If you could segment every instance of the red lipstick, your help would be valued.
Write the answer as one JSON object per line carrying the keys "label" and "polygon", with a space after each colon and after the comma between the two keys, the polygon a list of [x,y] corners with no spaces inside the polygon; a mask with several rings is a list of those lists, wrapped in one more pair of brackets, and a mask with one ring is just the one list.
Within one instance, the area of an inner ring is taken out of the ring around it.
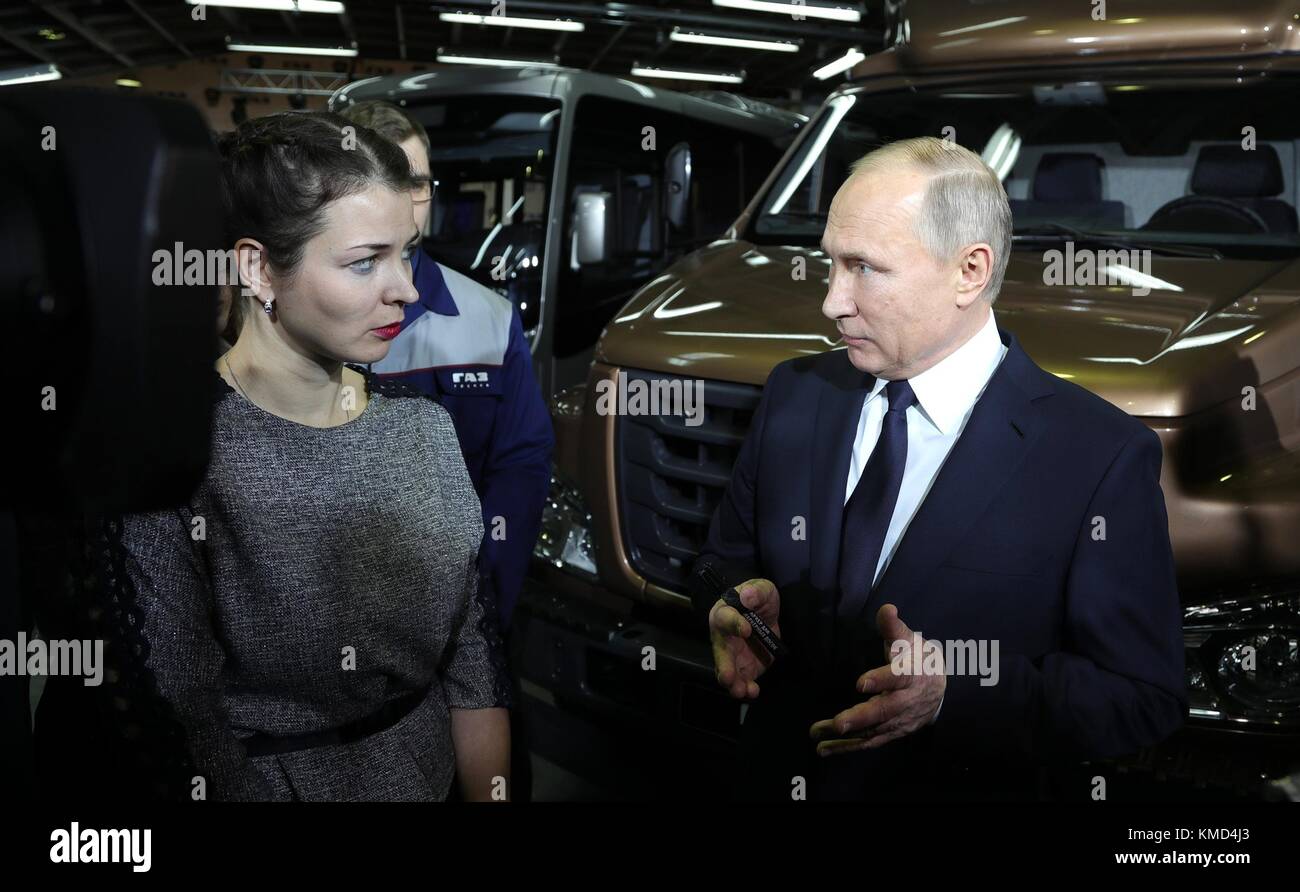
{"label": "red lipstick", "polygon": [[387,326],[370,330],[376,335],[385,340],[390,340],[396,337],[401,329],[401,321]]}

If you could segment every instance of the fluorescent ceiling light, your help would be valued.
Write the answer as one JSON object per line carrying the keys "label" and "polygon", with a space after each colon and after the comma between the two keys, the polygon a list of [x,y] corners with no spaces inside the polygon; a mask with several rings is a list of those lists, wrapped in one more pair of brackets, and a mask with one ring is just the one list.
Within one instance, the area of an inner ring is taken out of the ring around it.
{"label": "fluorescent ceiling light", "polygon": [[631,70],[631,74],[636,76],[695,81],[738,84],[743,82],[744,74],[735,74],[700,72],[655,68],[650,68],[634,65]]}
{"label": "fluorescent ceiling light", "polygon": [[0,85],[8,85],[27,84],[62,79],[62,72],[54,65],[48,64],[11,69],[0,70]]}
{"label": "fluorescent ceiling light", "polygon": [[774,2],[774,0],[713,0],[713,5],[730,8],[813,18],[818,18],[849,22],[859,22],[862,14],[856,9],[851,9],[785,2]]}
{"label": "fluorescent ceiling light", "polygon": [[786,52],[797,52],[799,48],[797,44],[789,42],[729,37],[683,31],[679,28],[675,28],[669,35],[671,40],[679,42],[775,51]]}
{"label": "fluorescent ceiling light", "polygon": [[196,5],[273,11],[336,14],[341,14],[345,12],[344,4],[335,0],[276,0],[185,0],[191,5]]}
{"label": "fluorescent ceiling light", "polygon": [[356,48],[271,45],[236,43],[227,43],[227,51],[236,51],[275,54],[325,56],[350,57],[355,57],[359,54]]}
{"label": "fluorescent ceiling light", "polygon": [[119,86],[134,88],[138,88],[142,86],[141,81],[136,79],[123,77],[116,79],[115,84]]}
{"label": "fluorescent ceiling light", "polygon": [[447,53],[440,50],[436,56],[436,60],[441,63],[454,64],[484,65],[491,66],[524,68],[531,67],[554,68],[560,67],[557,63],[552,61],[517,59],[466,55],[454,53]]}
{"label": "fluorescent ceiling light", "polygon": [[584,24],[567,20],[472,14],[456,12],[454,13],[441,13],[439,17],[441,21],[456,23],[499,26],[575,32],[581,32],[585,30]]}
{"label": "fluorescent ceiling light", "polygon": [[813,74],[816,79],[823,80],[848,70],[862,61],[866,58],[865,54],[856,48],[849,51],[843,56],[817,69]]}

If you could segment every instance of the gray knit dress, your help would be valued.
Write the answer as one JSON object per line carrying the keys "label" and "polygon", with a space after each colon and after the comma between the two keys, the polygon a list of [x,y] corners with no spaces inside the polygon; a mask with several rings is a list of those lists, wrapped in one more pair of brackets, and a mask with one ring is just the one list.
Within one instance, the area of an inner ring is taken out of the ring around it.
{"label": "gray knit dress", "polygon": [[[451,418],[437,402],[400,384],[378,381],[366,373],[369,402],[358,418],[325,430],[302,425],[261,410],[218,378],[209,469],[189,505],[179,510],[130,515],[123,520],[122,539],[149,649],[147,665],[187,734],[189,752],[209,799],[330,800],[444,800],[455,771],[449,710],[506,706],[509,698],[503,655],[479,582],[476,559],[483,530],[479,503],[466,471]],[[280,737],[332,730],[372,715],[387,703],[418,692],[419,703],[397,723],[357,740],[250,758],[241,739],[256,734]]]}

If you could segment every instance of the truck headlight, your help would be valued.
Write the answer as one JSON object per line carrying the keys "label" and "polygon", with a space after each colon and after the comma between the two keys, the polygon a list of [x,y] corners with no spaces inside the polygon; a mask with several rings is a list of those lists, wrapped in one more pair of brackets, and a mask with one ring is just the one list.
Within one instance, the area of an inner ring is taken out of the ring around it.
{"label": "truck headlight", "polygon": [[1300,592],[1294,590],[1278,593],[1262,593],[1190,606],[1185,610],[1185,637],[1187,680],[1191,718],[1290,728],[1300,727]]}
{"label": "truck headlight", "polygon": [[540,532],[533,553],[535,558],[590,581],[595,581],[597,574],[593,553],[591,531],[591,517],[586,508],[585,501],[577,488],[562,477],[553,468],[549,494],[543,509]]}

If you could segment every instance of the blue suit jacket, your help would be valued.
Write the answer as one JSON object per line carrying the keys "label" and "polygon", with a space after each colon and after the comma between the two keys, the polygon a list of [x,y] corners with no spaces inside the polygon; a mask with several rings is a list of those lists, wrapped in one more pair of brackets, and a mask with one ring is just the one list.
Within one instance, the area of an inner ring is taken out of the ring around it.
{"label": "blue suit jacket", "polygon": [[[1160,479],[1162,447],[1152,430],[1098,397],[1035,366],[1011,334],[998,330],[1009,349],[859,616],[833,620],[844,490],[861,406],[875,379],[853,368],[844,350],[788,361],[774,368],[703,551],[729,565],[732,576],[769,578],[779,589],[781,632],[795,657],[765,674],[744,726],[747,744],[788,800],[794,763],[814,772],[825,798],[907,795],[913,784],[940,783],[939,796],[985,768],[1005,775],[1045,761],[1087,759],[1128,753],[1163,739],[1181,724],[1186,710],[1181,614]],[[853,687],[860,673],[889,661],[875,626],[875,613],[885,602],[896,605],[902,620],[929,640],[998,639],[1000,680],[984,687],[974,675],[950,676],[938,720],[926,729],[866,753],[800,763],[813,752],[808,726],[864,699]],[[792,534],[803,517],[807,536]]]}

